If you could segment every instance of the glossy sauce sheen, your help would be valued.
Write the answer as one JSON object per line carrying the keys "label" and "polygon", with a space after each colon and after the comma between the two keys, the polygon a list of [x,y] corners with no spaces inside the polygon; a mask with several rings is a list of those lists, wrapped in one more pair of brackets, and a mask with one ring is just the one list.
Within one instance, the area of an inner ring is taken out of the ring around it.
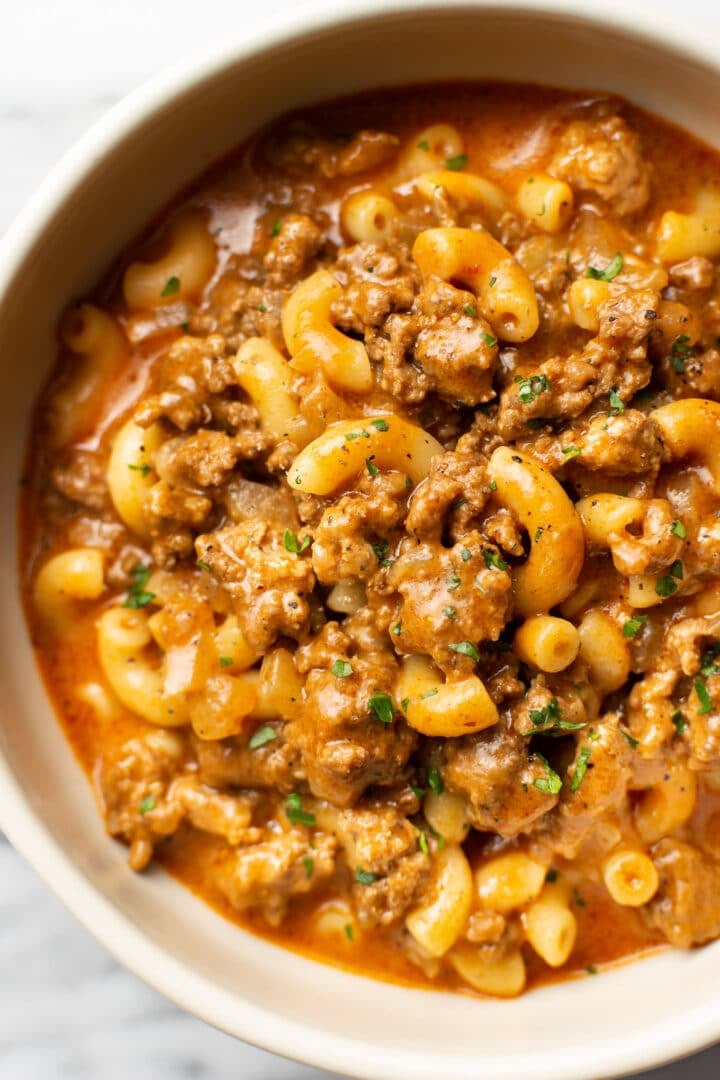
{"label": "glossy sauce sheen", "polygon": [[[478,83],[379,91],[309,109],[296,118],[316,135],[334,137],[366,127],[393,133],[404,145],[429,124],[450,123],[462,133],[468,172],[478,173],[512,193],[527,172],[545,168],[569,117],[603,95],[566,92],[542,87]],[[63,345],[54,373],[37,412],[21,499],[21,580],[38,664],[67,736],[85,772],[92,778],[102,754],[118,751],[129,739],[147,733],[148,724],[119,707],[109,722],[76,696],[77,686],[102,681],[95,641],[95,620],[108,604],[107,597],[77,604],[70,648],[39,619],[30,596],[37,567],[52,554],[77,544],[79,510],[74,514],[54,513],[49,473],[56,452],[48,430],[48,403],[66,379],[74,358]],[[460,978],[447,966],[431,979],[398,948],[396,928],[322,938],[314,932],[311,915],[347,888],[347,871],[342,867],[317,890],[293,900],[281,926],[272,928],[259,914],[237,912],[214,883],[212,869],[226,842],[185,824],[157,848],[154,856],[165,868],[228,919],[279,944],[350,969],[400,983],[468,990]],[[186,204],[207,209],[219,252],[218,279],[235,255],[264,252],[275,223],[288,213],[288,183],[306,189],[297,200],[312,202],[312,215],[332,245],[346,245],[339,222],[339,204],[350,189],[382,183],[392,170],[392,162],[358,176],[328,178],[317,172],[299,182],[270,161],[277,126],[251,140],[218,165],[172,207],[173,215]],[[525,949],[529,985],[575,974],[662,947],[665,938],[636,910],[614,904],[597,876],[597,866],[576,861],[571,866],[579,938],[568,963],[556,973]],[[697,191],[712,185],[720,173],[718,155],[689,135],[625,103],[620,114],[638,134],[653,175],[651,201],[628,223],[639,253],[650,244],[661,211],[691,211]],[[146,391],[154,363],[182,332],[172,325],[163,333],[154,332],[132,346],[130,362],[108,374],[96,416],[75,445],[106,458],[117,422]],[[164,218],[121,259],[98,291],[94,300],[127,326],[129,317],[120,292],[120,275],[134,258],[151,258],[161,249]],[[695,813],[681,835],[700,839],[709,834],[720,813],[720,797],[702,789]],[[489,833],[474,833],[464,847],[474,867],[499,846]],[[548,336],[542,332],[522,347],[522,364],[528,368],[550,355]],[[552,348],[573,351],[588,336],[569,323],[558,329]],[[83,536],[106,529],[110,526],[85,525]],[[380,393],[377,406],[384,408],[388,396]]]}

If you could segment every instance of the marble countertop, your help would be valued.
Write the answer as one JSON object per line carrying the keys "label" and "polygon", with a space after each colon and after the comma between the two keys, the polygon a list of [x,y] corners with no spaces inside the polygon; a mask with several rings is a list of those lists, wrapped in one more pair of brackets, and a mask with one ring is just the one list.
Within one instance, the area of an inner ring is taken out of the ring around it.
{"label": "marble countertop", "polygon": [[[123,969],[78,925],[0,834],[0,1077],[4,1080],[157,1080],[238,1080],[317,1080],[329,1076],[249,1047],[181,1012]],[[257,6],[246,0],[206,0],[199,6],[187,0],[128,0],[102,5],[85,0],[0,0],[0,234],[56,159],[88,125],[129,90],[179,56],[221,42],[228,31],[248,26]],[[644,1080],[715,1080],[720,1074],[720,1046],[687,1060],[647,1074]],[[720,9],[715,0],[684,0],[683,17],[720,31]],[[263,13],[279,18],[296,0],[263,0]],[[647,7],[667,11],[678,8],[674,0],[644,0]]]}

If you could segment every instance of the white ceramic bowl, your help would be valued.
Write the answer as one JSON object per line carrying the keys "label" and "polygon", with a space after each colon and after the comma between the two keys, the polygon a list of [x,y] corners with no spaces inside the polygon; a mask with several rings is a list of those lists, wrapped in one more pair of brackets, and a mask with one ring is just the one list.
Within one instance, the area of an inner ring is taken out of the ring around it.
{"label": "white ceramic bowl", "polygon": [[[90,790],[55,721],[38,678],[20,608],[12,554],[6,549],[0,581],[0,695],[0,823],[12,841],[76,915],[120,961],[184,1008],[237,1036],[284,1055],[353,1076],[383,1080],[586,1080],[634,1071],[686,1054],[720,1037],[720,943],[700,951],[667,953],[591,979],[545,988],[508,1003],[389,986],[311,962],[251,937],[227,923],[160,871],[136,877],[125,866],[125,849],[106,838]],[[53,359],[55,322],[66,303],[89,288],[117,252],[178,188],[257,126],[290,107],[376,84],[467,77],[498,77],[617,91],[720,145],[720,42],[647,9],[631,11],[602,0],[437,3],[430,0],[338,0],[330,6],[300,9],[277,26],[237,39],[220,53],[176,68],[128,97],[93,128],[59,164],[9,232],[0,251],[0,358],[4,379],[0,408],[0,513],[10,540],[30,407]]]}

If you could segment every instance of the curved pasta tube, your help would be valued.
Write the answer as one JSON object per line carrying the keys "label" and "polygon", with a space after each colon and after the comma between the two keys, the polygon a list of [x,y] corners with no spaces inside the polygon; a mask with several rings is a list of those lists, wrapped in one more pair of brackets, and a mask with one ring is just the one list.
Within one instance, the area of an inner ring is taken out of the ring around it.
{"label": "curved pasta tube", "polygon": [[448,161],[461,155],[464,149],[464,142],[458,129],[448,124],[441,123],[429,126],[416,134],[409,145],[402,153],[393,174],[392,183],[396,184],[425,172],[443,168]]}
{"label": "curved pasta tube", "polygon": [[54,395],[52,436],[56,443],[62,445],[72,441],[88,430],[96,415],[99,403],[108,385],[108,379],[128,357],[128,342],[122,329],[112,316],[92,304],[84,303],[72,309],[63,320],[60,333],[63,343],[82,360],[68,382]]}
{"label": "curved pasta tube", "polygon": [[482,906],[490,910],[506,914],[523,906],[538,896],[544,885],[546,874],[546,868],[523,852],[513,851],[490,859],[479,868],[475,875],[475,886],[477,895]]}
{"label": "curved pasta tube", "polygon": [[551,967],[561,967],[568,959],[574,946],[577,934],[577,922],[569,906],[569,893],[563,886],[553,885],[546,885],[538,899],[533,903],[523,915],[523,923],[527,939],[535,952]]}
{"label": "curved pasta tube", "polygon": [[443,837],[446,843],[462,843],[470,830],[469,809],[466,798],[459,794],[443,790],[440,794],[430,791],[426,794],[423,804],[423,814],[427,822],[436,833]]}
{"label": "curved pasta tube", "polygon": [[580,643],[579,657],[587,666],[593,687],[604,696],[622,687],[630,675],[630,652],[627,640],[617,622],[605,612],[598,610],[591,610],[583,617],[578,628]]}
{"label": "curved pasta tube", "polygon": [[385,416],[342,421],[330,425],[325,432],[304,448],[296,458],[287,474],[287,479],[291,488],[322,496],[329,495],[349,485],[364,468],[366,460],[372,456],[376,467],[396,469],[407,474],[415,485],[429,474],[432,458],[443,451],[442,445],[423,429],[391,413]]}
{"label": "curved pasta tube", "polygon": [[567,300],[570,314],[574,322],[583,329],[594,332],[599,329],[599,308],[611,295],[609,282],[583,278],[573,282],[567,292]]}
{"label": "curved pasta tube", "polygon": [[251,399],[258,410],[261,429],[278,439],[286,438],[293,420],[298,416],[298,405],[290,390],[290,371],[287,360],[268,340],[256,337],[247,340],[240,347],[233,362],[233,367],[239,383]]}
{"label": "curved pasta tube", "polygon": [[404,660],[396,683],[395,698],[404,703],[404,711],[408,725],[426,736],[447,737],[457,737],[482,730],[496,723],[498,719],[497,709],[481,680],[473,675],[451,682],[443,682],[441,673],[427,656],[410,656]]}
{"label": "curved pasta tube", "polygon": [[102,670],[109,685],[124,706],[151,723],[168,727],[181,726],[188,722],[187,704],[181,696],[169,697],[165,694],[163,676],[160,666],[153,666],[143,653],[153,639],[145,611],[113,607],[103,613],[97,623],[98,654]]}
{"label": "curved pasta tube", "polygon": [[715,209],[705,212],[697,211],[691,214],[685,214],[672,211],[665,212],[661,217],[656,236],[658,257],[664,262],[669,263],[681,261],[694,256],[704,256],[712,259],[720,255],[720,211]]}
{"label": "curved pasta tube", "polygon": [[468,288],[477,296],[480,307],[499,339],[514,342],[524,342],[534,335],[539,325],[538,305],[533,285],[525,272],[508,250],[486,232],[454,227],[425,230],[419,234],[413,247],[413,257],[424,277],[434,274],[449,282]]}
{"label": "curved pasta tube", "polygon": [[697,797],[697,774],[693,772],[685,765],[678,762],[668,768],[662,780],[643,794],[635,809],[635,824],[641,839],[647,844],[651,844],[668,835],[688,821],[694,810]]}
{"label": "curved pasta tube", "polygon": [[416,178],[415,189],[428,200],[432,200],[436,189],[442,188],[461,211],[483,211],[494,219],[499,218],[509,205],[509,199],[502,189],[479,175],[446,169],[438,171],[423,173]]}
{"label": "curved pasta tube", "polygon": [[351,193],[343,202],[340,209],[340,221],[345,232],[356,242],[384,243],[390,241],[393,237],[400,215],[395,203],[387,197],[371,189]]}
{"label": "curved pasta tube", "polygon": [[70,628],[73,617],[71,601],[75,599],[95,599],[101,595],[104,589],[104,556],[99,550],[90,548],[73,548],[52,556],[41,568],[36,577],[33,590],[34,603],[41,616],[55,623],[61,628]]}
{"label": "curved pasta tube", "polygon": [[643,852],[622,847],[613,851],[605,857],[601,866],[604,883],[614,901],[622,906],[639,907],[649,902],[655,894],[659,886],[659,876],[656,868],[651,859]]}
{"label": "curved pasta tube", "polygon": [[499,447],[492,454],[489,465],[489,477],[496,485],[496,498],[510,510],[523,528],[527,530],[532,541],[528,558],[523,565],[513,570],[513,584],[516,611],[524,617],[547,611],[567,598],[573,590],[583,566],[585,547],[583,529],[572,502],[556,479],[529,456],[507,447]]}
{"label": "curved pasta tube", "polygon": [[214,675],[207,679],[201,692],[193,696],[189,706],[189,717],[194,731],[199,738],[206,740],[218,740],[239,734],[243,729],[245,722],[252,712],[257,700],[256,678],[254,672],[247,672],[237,677],[226,674]]}
{"label": "curved pasta tube", "polygon": [[674,458],[691,457],[705,465],[715,492],[720,495],[720,404],[709,400],[694,398],[684,398],[653,410],[652,417],[660,429],[664,442]]}
{"label": "curved pasta tube", "polygon": [[157,477],[152,466],[154,455],[164,440],[162,430],[157,423],[143,429],[130,420],[115,435],[108,464],[106,478],[111,498],[118,514],[128,527],[138,535],[148,539],[149,534],[145,511],[145,505],[150,488],[156,483]]}
{"label": "curved pasta tube", "polygon": [[444,955],[455,943],[462,932],[469,916],[472,900],[472,874],[466,857],[459,845],[448,845],[434,856],[434,872],[427,897],[406,916],[406,927],[418,943],[431,955],[437,957]]}
{"label": "curved pasta tube", "polygon": [[290,720],[296,718],[300,710],[303,698],[304,679],[297,670],[292,652],[279,646],[264,655],[260,669],[257,684],[257,698],[252,715],[260,719],[277,719]]}
{"label": "curved pasta tube", "polygon": [[326,599],[326,606],[332,611],[344,614],[354,614],[366,605],[367,599],[364,583],[354,579],[345,579],[333,586]]}
{"label": "curved pasta tube", "polygon": [[546,672],[555,673],[565,669],[573,663],[577,656],[580,645],[580,639],[577,628],[566,619],[545,615],[535,615],[525,620],[516,633],[513,645],[514,650],[522,661]]}
{"label": "curved pasta tube", "polygon": [[526,972],[525,963],[520,949],[512,949],[500,957],[488,958],[480,948],[461,942],[448,955],[448,959],[459,976],[472,987],[478,991],[489,996],[507,998],[518,996],[524,988],[526,980]]}
{"label": "curved pasta tube", "polygon": [[548,233],[556,233],[565,228],[573,214],[574,204],[574,197],[572,189],[566,182],[555,178],[545,173],[534,173],[523,181],[517,189],[515,200],[518,208],[523,216],[535,226]]}
{"label": "curved pasta tube", "polygon": [[205,215],[198,211],[191,211],[179,217],[170,227],[168,249],[157,260],[132,262],[126,270],[123,279],[123,292],[126,304],[130,310],[148,310],[169,302],[197,298],[214,273],[217,255],[215,243],[208,230]]}
{"label": "curved pasta tube", "polygon": [[328,270],[319,270],[299,284],[282,308],[282,329],[286,346],[292,358],[291,367],[302,372],[311,372],[319,366],[330,383],[337,389],[359,394],[366,394],[373,386],[372,370],[365,346],[338,331],[330,319],[332,303],[343,295],[342,287]]}

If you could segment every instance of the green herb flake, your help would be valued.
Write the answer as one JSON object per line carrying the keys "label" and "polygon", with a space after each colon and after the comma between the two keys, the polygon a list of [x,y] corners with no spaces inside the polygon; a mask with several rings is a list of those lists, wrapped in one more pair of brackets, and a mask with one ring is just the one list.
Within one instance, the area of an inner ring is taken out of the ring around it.
{"label": "green herb flake", "polygon": [[590,964],[585,967],[586,974],[593,976],[598,974],[598,970],[595,965]]}
{"label": "green herb flake", "polygon": [[585,899],[583,897],[576,886],[573,890],[573,903],[578,907],[583,908],[587,906]]}
{"label": "green herb flake", "polygon": [[705,684],[701,678],[696,677],[693,683],[696,694],[700,703],[700,707],[697,711],[697,715],[705,715],[711,712],[713,707],[712,700]]}
{"label": "green herb flake", "polygon": [[444,617],[454,621],[457,617],[457,612],[455,608],[449,605],[445,605],[442,610]]}
{"label": "green herb flake", "polygon": [[362,430],[349,432],[344,435],[345,441],[353,441],[360,438],[370,439],[370,434],[367,430],[363,429]]}
{"label": "green herb flake", "polygon": [[494,347],[498,343],[498,339],[494,336],[487,332],[483,332],[481,336],[485,344],[490,347]]}
{"label": "green herb flake", "polygon": [[155,594],[146,590],[146,586],[151,573],[151,567],[138,564],[131,572],[132,582],[128,590],[126,598],[123,604],[123,608],[140,609],[145,607],[155,599]]}
{"label": "green herb flake", "polygon": [[671,714],[671,720],[678,734],[682,734],[687,728],[687,724],[683,717],[682,712],[678,709]]}
{"label": "green herb flake", "polygon": [[462,641],[455,643],[450,643],[448,646],[449,649],[457,653],[468,657],[477,662],[479,662],[480,658],[477,648],[469,641]]}
{"label": "green herb flake", "polygon": [[425,692],[421,695],[421,699],[424,700],[431,698],[435,696],[439,693],[439,689],[437,687],[429,690]]}
{"label": "green herb flake", "polygon": [[156,801],[153,795],[151,794],[143,798],[143,799],[139,805],[139,813],[143,816],[152,811],[156,808]]}
{"label": "green herb flake", "polygon": [[314,860],[308,856],[303,859],[303,863],[305,868],[306,874],[307,879],[311,879],[313,875],[314,869]]}
{"label": "green herb flake", "polygon": [[311,538],[308,534],[301,540],[297,537],[295,533],[288,529],[285,529],[283,537],[283,543],[286,550],[291,553],[297,554],[301,554],[308,549],[311,543]]}
{"label": "green herb flake", "polygon": [[344,932],[346,937],[348,941],[353,941],[353,928],[351,924],[346,924],[344,928]]}
{"label": "green herb flake", "polygon": [[619,728],[620,733],[626,740],[630,746],[634,750],[638,748],[639,741],[633,737],[626,731],[622,728]]}
{"label": "green herb flake", "polygon": [[151,467],[147,464],[143,463],[144,464],[128,464],[128,469],[132,471],[138,471],[144,478],[151,471]]}
{"label": "green herb flake", "polygon": [[378,691],[376,691],[368,701],[368,708],[383,724],[392,724],[395,708],[392,699],[388,694]]}
{"label": "green herb flake", "polygon": [[355,872],[355,881],[360,884],[366,886],[373,884],[377,879],[377,875],[373,872],[365,870],[360,867],[356,867]]}
{"label": "green herb flake", "polygon": [[534,542],[537,543],[539,542],[542,536],[544,531],[543,527],[538,527],[535,533],[534,538]]}
{"label": "green herb flake", "polygon": [[266,313],[268,309],[266,305],[261,303],[258,307],[258,311],[262,313]]}
{"label": "green herb flake", "polygon": [[672,534],[684,541],[687,537],[687,532],[683,522],[677,519],[672,523],[671,530]]}
{"label": "green herb flake", "polygon": [[624,622],[622,629],[623,638],[635,638],[647,623],[648,619],[648,615],[636,615]]}
{"label": "green herb flake", "polygon": [[614,416],[624,413],[625,409],[625,404],[619,396],[617,392],[617,388],[613,387],[610,392],[609,396],[610,412]]}
{"label": "green herb flake", "polygon": [[370,426],[381,432],[387,432],[389,429],[389,422],[382,418],[378,418],[370,421]]}
{"label": "green herb flake", "polygon": [[463,154],[459,154],[446,160],[445,164],[447,169],[454,171],[461,171],[467,163],[467,155]]}
{"label": "green herb flake", "polygon": [[310,827],[315,826],[316,822],[315,814],[303,810],[301,804],[301,796],[298,792],[287,796],[285,803],[285,812],[287,817],[292,823],[304,825]]}
{"label": "green herb flake", "polygon": [[489,489],[492,493],[493,492],[497,490],[497,483],[494,479],[490,482]]}
{"label": "green herb flake", "polygon": [[255,750],[273,741],[277,738],[277,732],[269,725],[264,725],[256,730],[251,737],[248,744],[250,750]]}
{"label": "green herb flake", "polygon": [[533,786],[538,790],[544,793],[555,795],[561,791],[562,787],[562,781],[560,777],[552,768],[546,758],[537,752],[532,756],[540,761],[545,767],[547,775],[544,777],[538,777],[533,780]]}
{"label": "green herb flake", "polygon": [[346,678],[353,674],[353,669],[351,665],[347,660],[338,659],[334,661],[331,670],[333,675],[339,678]]}
{"label": "green herb flake", "polygon": [[281,230],[282,226],[282,220],[278,219],[274,223],[269,235],[273,238],[278,236]]}
{"label": "green herb flake", "polygon": [[367,470],[370,476],[374,478],[379,474],[380,470],[374,463],[374,455],[370,456],[372,457],[366,458],[365,462]]}
{"label": "green herb flake", "polygon": [[395,636],[399,636],[402,632],[402,622],[400,621],[394,625],[391,629],[391,633]]}
{"label": "green herb flake", "polygon": [[230,656],[222,656],[219,658],[220,666],[223,668],[230,667],[233,663],[233,658]]}
{"label": "green herb flake", "polygon": [[495,276],[491,276],[489,280],[489,287],[493,287],[496,285],[497,279]]}
{"label": "green herb flake", "polygon": [[676,337],[672,344],[669,360],[671,365],[677,374],[684,374],[686,369],[686,361],[695,356],[695,348],[689,344],[690,338],[683,334]]}
{"label": "green herb flake", "polygon": [[441,795],[444,791],[444,784],[441,773],[437,766],[432,765],[427,769],[427,780],[429,788],[437,795]]}
{"label": "green herb flake", "polygon": [[477,318],[478,313],[476,308],[472,304],[468,304],[463,307],[463,312],[471,318]]}
{"label": "green herb flake", "polygon": [[618,251],[605,269],[601,270],[591,266],[586,269],[585,277],[606,282],[611,282],[621,273],[624,263],[622,255]]}
{"label": "green herb flake", "polygon": [[655,589],[658,596],[666,598],[674,594],[677,590],[678,586],[674,575],[670,574],[662,576],[657,579]]}
{"label": "green herb flake", "polygon": [[454,569],[447,575],[446,582],[446,588],[448,592],[454,592],[461,585],[461,578]]}
{"label": "green herb flake", "polygon": [[430,149],[428,140],[424,139],[417,143],[417,147],[425,152],[429,152]]}
{"label": "green herb flake", "polygon": [[549,391],[550,387],[550,382],[545,374],[542,374],[529,377],[516,376],[514,381],[518,384],[518,398],[522,404],[532,404],[538,396]]}
{"label": "green herb flake", "polygon": [[429,849],[426,835],[424,830],[418,827],[418,844],[419,848],[424,855],[429,855]]}
{"label": "green herb flake", "polygon": [[720,667],[716,664],[716,659],[720,650],[720,643],[715,643],[702,654],[700,672],[703,677],[707,678],[715,674],[720,673]]}
{"label": "green herb flake", "polygon": [[212,571],[210,564],[203,560],[196,560],[196,566],[206,572],[211,573]]}
{"label": "green herb flake", "polygon": [[571,781],[570,788],[573,793],[579,789],[586,775],[588,767],[588,763],[591,756],[591,750],[589,746],[584,746],[581,750],[576,764],[574,773]]}
{"label": "green herb flake", "polygon": [[406,712],[409,705],[410,701],[409,697],[406,697],[401,700],[401,708],[403,712]]}
{"label": "green herb flake", "polygon": [[181,283],[179,277],[172,275],[167,281],[160,294],[160,296],[164,298],[172,296],[178,293],[180,289]]}
{"label": "green herb flake", "polygon": [[469,561],[472,557],[472,551],[466,547],[462,547],[460,550],[460,553],[462,561],[465,562]]}
{"label": "green herb flake", "polygon": [[489,549],[483,549],[482,552],[485,563],[488,569],[494,568],[500,571],[506,571],[508,568],[508,564],[503,561],[497,553]]}
{"label": "green herb flake", "polygon": [[562,452],[566,459],[569,460],[578,457],[582,455],[582,448],[572,445],[563,449]]}
{"label": "green herb flake", "polygon": [[413,784],[409,784],[411,789],[416,798],[421,799],[426,795],[426,789]]}

